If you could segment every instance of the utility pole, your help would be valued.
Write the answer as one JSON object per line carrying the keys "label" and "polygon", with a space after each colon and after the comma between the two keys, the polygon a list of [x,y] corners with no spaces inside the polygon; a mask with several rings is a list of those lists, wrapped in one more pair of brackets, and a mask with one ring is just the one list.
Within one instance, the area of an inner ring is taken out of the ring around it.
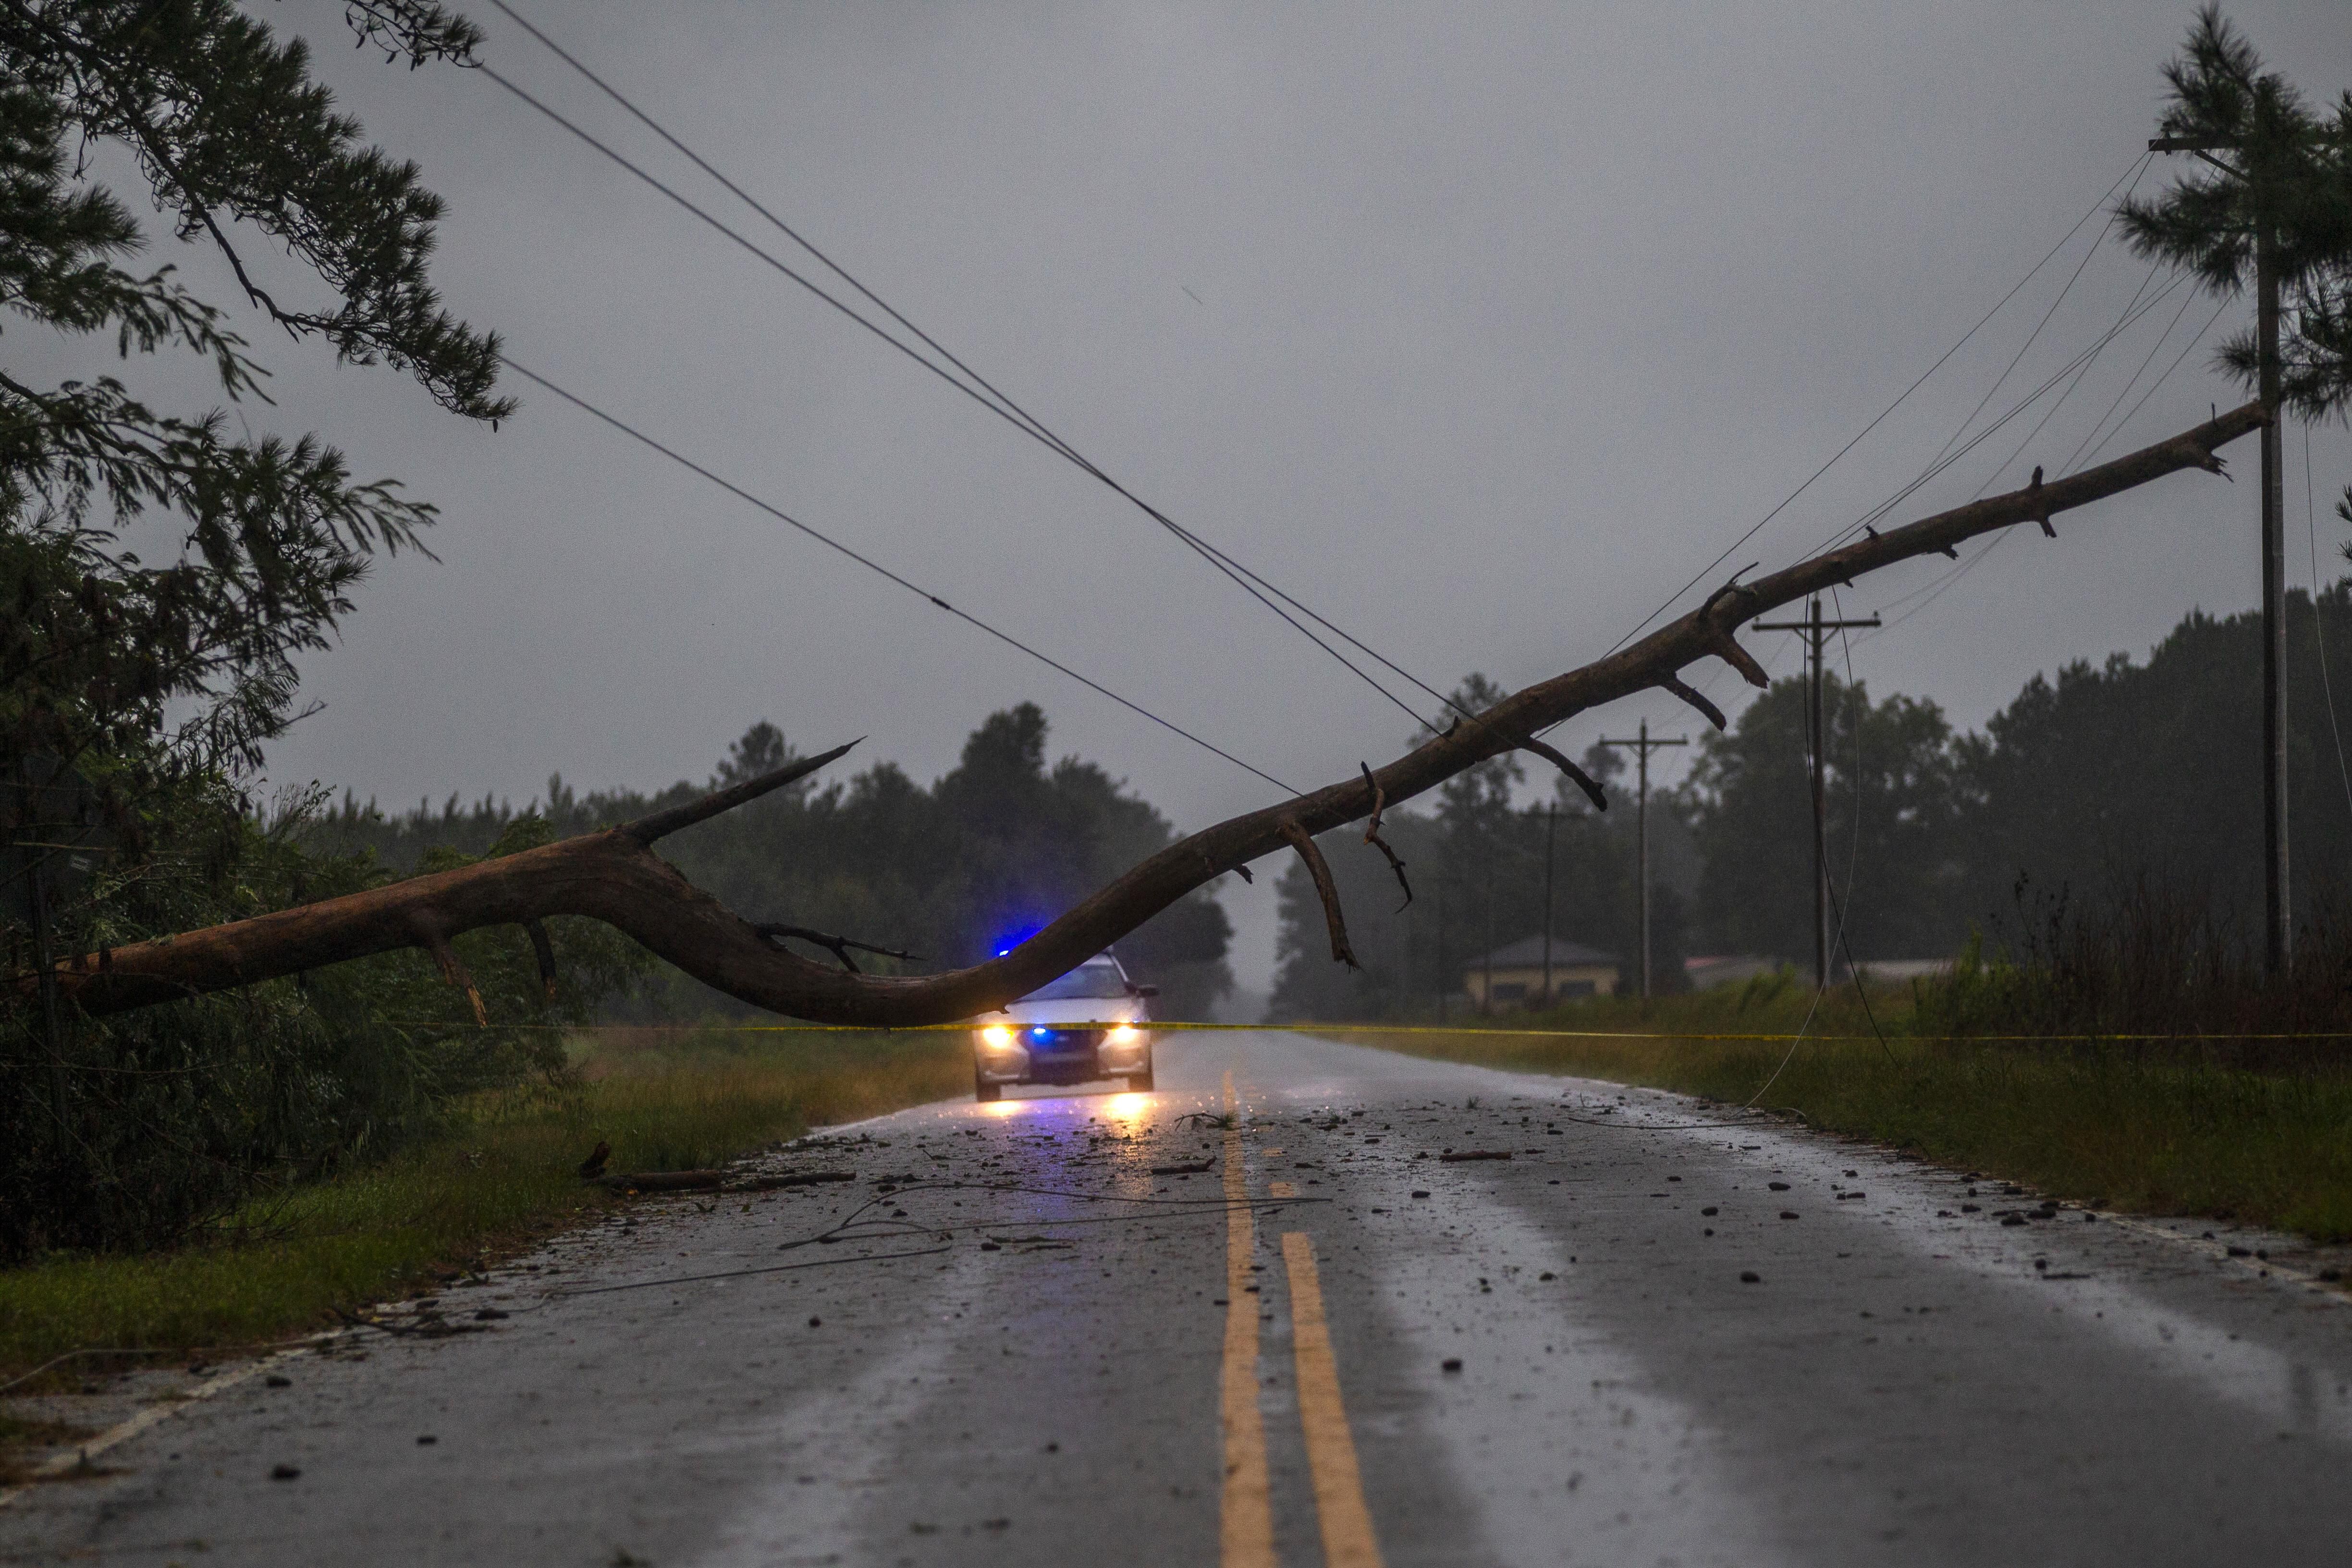
{"label": "utility pole", "polygon": [[1645,718],[1635,739],[1601,739],[1600,744],[1609,747],[1634,749],[1637,756],[1637,879],[1640,943],[1640,994],[1646,1003],[1653,992],[1651,911],[1648,843],[1646,824],[1647,763],[1650,752],[1660,747],[1688,745],[1688,736],[1672,740],[1650,738]]}
{"label": "utility pole", "polygon": [[1543,1005],[1549,1008],[1553,1003],[1552,945],[1554,910],[1554,852],[1557,810],[1557,803],[1548,802],[1545,808],[1546,845],[1543,909],[1542,982],[1541,995]]}
{"label": "utility pole", "polygon": [[[2265,959],[2269,973],[2283,974],[2291,957],[2292,928],[2290,902],[2286,749],[2283,438],[2281,425],[2283,378],[2280,342],[2280,289],[2276,231],[2269,214],[2258,211],[2253,217],[2256,282],[2258,397],[2270,417],[2260,432],[2260,565],[2263,662]],[[2147,143],[2153,153],[2192,153],[2252,187],[2244,171],[2211,155],[2217,151],[2237,150],[2234,142],[2189,137],[2158,137]]]}
{"label": "utility pole", "polygon": [[1805,637],[1807,647],[1806,716],[1811,781],[1814,872],[1813,889],[1817,988],[1827,988],[1832,958],[1829,917],[1829,875],[1826,856],[1826,819],[1823,656],[1827,637],[1833,631],[1880,626],[1880,618],[1824,620],[1819,595],[1811,598],[1808,619],[1801,621],[1753,623],[1757,631],[1794,631]]}

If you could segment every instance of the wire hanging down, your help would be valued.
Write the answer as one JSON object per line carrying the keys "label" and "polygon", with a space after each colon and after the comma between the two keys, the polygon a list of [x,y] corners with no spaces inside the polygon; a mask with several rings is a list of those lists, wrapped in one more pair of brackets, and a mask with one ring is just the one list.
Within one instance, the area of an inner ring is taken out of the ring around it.
{"label": "wire hanging down", "polygon": [[504,365],[613,428],[925,601],[1154,723],[1293,795],[1298,792],[1278,778],[1115,691],[992,625],[958,607],[886,566],[786,512],[508,356],[501,355]]}
{"label": "wire hanging down", "polygon": [[[2142,153],[2084,210],[2065,233],[2015,283],[1948,348],[1811,475],[1652,610],[1607,650],[1612,654],[1630,643],[1698,584],[1712,577],[1731,556],[1776,519],[1856,447],[1982,331],[2024,289],[2127,184],[2136,184],[2154,154]],[[1824,548],[1878,520],[1951,463],[1957,461],[2049,389],[2047,384],[1957,452],[1950,452],[1951,439],[1920,475],[1862,518],[1842,530],[1818,548]],[[2099,244],[2095,240],[2058,297],[2063,300]],[[1993,395],[1990,391],[1951,437],[1957,440]],[[1994,384],[1994,392],[2009,374],[2006,369]],[[2075,367],[2071,363],[2061,377]],[[1544,733],[1558,726],[1548,726]]]}
{"label": "wire hanging down", "polygon": [[[1927,608],[1966,576],[2011,535],[2006,529],[1991,538],[1957,567],[1950,568],[1922,585],[1879,606],[1882,613],[1917,599],[1917,603],[1879,630],[1865,634],[1860,640],[1865,643],[1892,630]],[[2191,337],[2121,420],[2107,428],[2079,463],[2070,458],[2069,468],[2074,471],[2095,459],[2179,368],[2216,321],[2230,302],[2225,299],[2198,333]],[[2161,300],[2161,295],[2148,302],[2149,309]]]}
{"label": "wire hanging down", "polygon": [[[2160,304],[2163,300],[2187,281],[2186,275],[2177,275],[2152,297],[2141,299],[2158,268],[2153,268],[2114,322],[2083,350],[2017,401],[2001,416],[1956,448],[1949,447],[1898,489],[1854,521],[1824,538],[1814,549],[1831,549],[1884,520],[1895,507],[1971,453],[2070,377],[2077,383],[2111,342]],[[2075,388],[2071,384],[2045,412],[2042,422],[1976,491],[1978,499],[2019,455]]]}
{"label": "wire hanging down", "polygon": [[654,133],[947,362],[943,366],[736,230],[499,72],[482,66],[483,75],[588,146],[940,379],[1121,497],[1209,563],[1278,617],[1408,715],[1425,722],[1422,714],[1297,618],[1301,616],[1447,707],[1465,712],[1447,696],[1172,518],[1124,485],[848,271],[503,0],[491,0],[499,10]]}
{"label": "wire hanging down", "polygon": [[1692,588],[1713,575],[1733,554],[1794,502],[1885,421],[1994,318],[2127,182],[2136,179],[2154,154],[2142,154],[2091,205],[2060,240],[1950,347],[1911,384],[1805,480],[1664,600],[1606,651],[1612,654],[1631,642]]}

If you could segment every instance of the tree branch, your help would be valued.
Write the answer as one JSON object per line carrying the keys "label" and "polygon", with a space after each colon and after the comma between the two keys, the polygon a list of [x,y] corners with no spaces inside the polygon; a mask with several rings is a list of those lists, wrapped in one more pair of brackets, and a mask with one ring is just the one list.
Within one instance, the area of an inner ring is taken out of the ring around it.
{"label": "tree branch", "polygon": [[615,829],[646,847],[667,835],[723,814],[809,775],[845,754],[863,741],[863,737],[831,751],[788,763],[785,767],[719,791],[690,803],[641,817]]}
{"label": "tree branch", "polygon": [[1405,874],[1406,865],[1380,833],[1385,803],[1385,796],[1367,763],[1360,763],[1363,778],[1372,796],[1372,809],[1363,835],[1364,842],[1380,849],[1387,860],[1402,890],[1403,900],[1397,909],[1400,913],[1412,902],[1413,894]]}
{"label": "tree branch", "polygon": [[1342,908],[1330,870],[1311,836],[1294,820],[1285,819],[1279,826],[1281,836],[1297,853],[1306,865],[1313,880],[1325,917],[1334,961],[1341,963],[1354,970],[1361,967],[1352,952],[1346,931]]}
{"label": "tree branch", "polygon": [[779,944],[785,939],[796,939],[826,948],[833,952],[849,973],[863,973],[849,955],[850,949],[902,960],[916,961],[917,956],[908,952],[877,946],[815,930],[791,924],[763,923],[754,927],[759,934]]}
{"label": "tree branch", "polygon": [[1528,751],[1550,763],[1583,792],[1596,810],[1605,812],[1608,808],[1607,798],[1601,785],[1554,747],[1530,735],[1517,742],[1517,749]]}
{"label": "tree branch", "polygon": [[557,967],[551,935],[542,921],[535,917],[522,922],[532,947],[537,969],[541,984],[544,1000],[551,1005],[557,999]]}
{"label": "tree branch", "polygon": [[[1753,663],[1730,637],[1739,621],[1862,575],[2021,522],[2074,510],[2185,469],[2223,472],[2216,449],[2268,422],[2259,404],[2249,404],[2168,439],[2056,482],[1987,499],[1843,545],[1746,584],[1726,585],[1696,609],[1605,658],[1525,689],[1383,767],[1328,786],[1208,827],[1163,848],[1084,900],[1007,955],[948,973],[899,977],[844,973],[787,952],[690,883],[647,847],[656,838],[793,782],[841,754],[830,752],[681,808],[522,853],[222,926],[115,948],[107,968],[79,956],[55,965],[60,994],[97,1015],[268,980],[383,951],[425,945],[415,921],[423,913],[441,936],[560,913],[603,920],[719,991],[782,1014],[831,1023],[882,1027],[956,1021],[994,1008],[1057,977],[1216,876],[1289,845],[1306,859],[1324,899],[1336,956],[1348,962],[1344,928],[1313,836],[1422,794],[1546,728],[1596,706],[1674,681],[1682,668],[1709,655]],[[27,1003],[37,994],[37,973],[18,970],[7,988]]]}
{"label": "tree branch", "polygon": [[1708,720],[1716,730],[1722,731],[1727,728],[1727,720],[1721,710],[1703,694],[1676,677],[1669,676],[1658,683],[1662,688],[1697,710]]}

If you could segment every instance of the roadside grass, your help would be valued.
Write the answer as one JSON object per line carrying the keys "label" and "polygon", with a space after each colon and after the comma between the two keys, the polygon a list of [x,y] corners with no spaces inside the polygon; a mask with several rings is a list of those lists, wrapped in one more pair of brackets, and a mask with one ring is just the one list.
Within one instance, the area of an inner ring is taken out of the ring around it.
{"label": "roadside grass", "polygon": [[[1637,1002],[1577,1005],[1542,1016],[1420,1035],[1319,1028],[1329,1037],[1413,1055],[1530,1072],[1580,1076],[1677,1090],[1738,1108],[1763,1090],[1759,1106],[1800,1113],[1811,1123],[2116,1211],[2208,1215],[2300,1233],[2320,1242],[2352,1240],[2352,1060],[2309,1060],[2292,1071],[2251,1071],[2229,1062],[2225,1047],[2189,1042],[2027,1045],[1913,1037],[1910,994],[1894,990],[1870,998],[1886,1041],[1873,1037],[1852,990],[1822,1007],[1804,1042],[1694,1038],[1705,1035],[1793,1032],[1811,997],[1791,984],[1795,996],[1706,994],[1656,1000],[1644,1019]],[[1655,1030],[1652,1037],[1557,1037],[1528,1030]]]}
{"label": "roadside grass", "polygon": [[[255,1346],[333,1323],[336,1310],[354,1309],[427,1280],[433,1269],[476,1266],[520,1248],[621,1201],[580,1181],[574,1169],[599,1140],[611,1142],[614,1172],[712,1166],[805,1131],[950,1096],[970,1084],[965,1038],[957,1033],[763,1035],[714,1028],[687,1032],[616,1029],[586,1032],[572,1040],[574,1082],[496,1091],[457,1107],[444,1135],[395,1156],[257,1201],[188,1247],[143,1256],[57,1257],[0,1274],[0,1378],[86,1346],[180,1352]],[[86,1369],[88,1363],[59,1369],[58,1380]]]}

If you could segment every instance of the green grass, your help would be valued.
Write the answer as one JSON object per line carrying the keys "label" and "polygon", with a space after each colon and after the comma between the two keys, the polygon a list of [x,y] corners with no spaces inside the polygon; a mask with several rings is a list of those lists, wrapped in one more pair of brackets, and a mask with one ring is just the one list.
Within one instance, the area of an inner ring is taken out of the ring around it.
{"label": "green grass", "polygon": [[2196,1045],[2032,1046],[1911,1038],[1908,993],[1872,996],[1886,1044],[1872,1035],[1852,992],[1824,1005],[1811,1032],[1842,1037],[1801,1043],[1692,1038],[1701,1035],[1793,1032],[1810,999],[1794,984],[1775,994],[1712,994],[1658,1000],[1644,1016],[1638,1002],[1593,1003],[1516,1021],[1523,1029],[1657,1030],[1658,1038],[1559,1038],[1514,1031],[1497,1020],[1440,1034],[1318,1031],[1403,1053],[1531,1072],[1580,1075],[1678,1090],[1738,1106],[1769,1083],[1758,1104],[1801,1113],[1809,1122],[2120,1211],[2201,1215],[2277,1227],[2325,1241],[2352,1240],[2352,1066],[2326,1064],[2290,1072],[2256,1072],[2202,1058]]}
{"label": "green grass", "polygon": [[75,1349],[94,1346],[192,1351],[257,1344],[331,1324],[334,1315],[424,1281],[432,1268],[473,1264],[569,1226],[617,1200],[580,1182],[573,1169],[600,1139],[611,1142],[613,1171],[694,1168],[716,1164],[807,1130],[950,1096],[970,1086],[968,1048],[961,1034],[772,1035],[610,1030],[574,1042],[575,1084],[502,1091],[463,1106],[446,1135],[388,1160],[291,1190],[249,1207],[202,1244],[142,1257],[62,1257],[0,1273],[0,1378]]}

